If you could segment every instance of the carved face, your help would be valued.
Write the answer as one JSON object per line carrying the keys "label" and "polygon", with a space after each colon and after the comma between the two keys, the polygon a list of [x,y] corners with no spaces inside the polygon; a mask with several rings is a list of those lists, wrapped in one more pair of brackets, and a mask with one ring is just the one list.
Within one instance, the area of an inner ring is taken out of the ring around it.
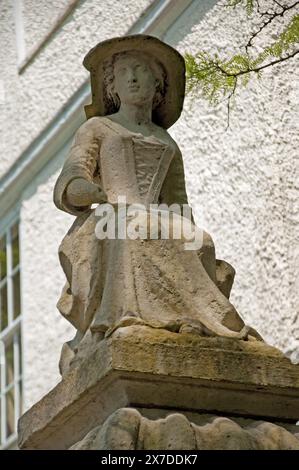
{"label": "carved face", "polygon": [[150,66],[145,57],[136,53],[137,54],[128,54],[118,58],[114,65],[114,89],[122,103],[142,105],[144,103],[152,103],[156,92],[156,87],[157,81]]}

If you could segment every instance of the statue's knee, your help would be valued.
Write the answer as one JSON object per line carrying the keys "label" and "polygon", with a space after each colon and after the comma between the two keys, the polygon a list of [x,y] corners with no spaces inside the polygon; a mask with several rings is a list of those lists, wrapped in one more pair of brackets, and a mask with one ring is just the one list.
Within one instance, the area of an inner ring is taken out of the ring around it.
{"label": "statue's knee", "polygon": [[212,238],[210,234],[205,231],[203,231],[203,247],[207,247],[207,249],[214,250],[215,250],[215,246]]}
{"label": "statue's knee", "polygon": [[215,282],[216,280],[216,268],[215,247],[212,238],[207,232],[203,231],[203,242],[202,247],[199,251],[200,256],[202,264],[212,281]]}

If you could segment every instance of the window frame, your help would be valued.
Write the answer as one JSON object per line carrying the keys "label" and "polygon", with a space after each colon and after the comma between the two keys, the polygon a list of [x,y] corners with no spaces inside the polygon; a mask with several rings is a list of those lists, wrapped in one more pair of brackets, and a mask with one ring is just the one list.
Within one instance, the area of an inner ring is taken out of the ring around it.
{"label": "window frame", "polygon": [[[0,394],[1,418],[0,423],[1,429],[1,433],[0,449],[12,448],[17,440],[17,428],[18,420],[22,414],[24,382],[23,334],[22,321],[22,316],[23,312],[22,305],[21,247],[21,224],[19,211],[14,211],[2,226],[0,230],[0,239],[6,235],[6,279],[0,281],[0,285],[7,283],[7,325],[0,333],[0,367],[1,381]],[[11,390],[13,390],[14,428],[14,432],[7,436],[7,418],[6,414],[7,410],[6,395]],[[14,319],[13,296],[13,277],[18,271],[20,278],[19,285],[20,307],[20,314]],[[13,379],[7,386],[6,373],[6,359],[5,348],[12,343],[13,345]],[[13,268],[12,237],[12,229],[17,224],[18,230],[19,254],[18,263]]]}

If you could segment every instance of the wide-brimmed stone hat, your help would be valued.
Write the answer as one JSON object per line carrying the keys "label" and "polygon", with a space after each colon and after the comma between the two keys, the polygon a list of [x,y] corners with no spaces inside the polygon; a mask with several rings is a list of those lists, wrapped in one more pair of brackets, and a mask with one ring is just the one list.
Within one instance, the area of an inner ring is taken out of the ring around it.
{"label": "wide-brimmed stone hat", "polygon": [[160,126],[166,129],[175,123],[179,117],[182,110],[185,92],[185,64],[184,59],[178,51],[155,37],[147,35],[138,34],[134,35],[113,38],[99,43],[98,45],[91,49],[84,59],[83,64],[90,73],[91,77],[92,101],[90,105],[85,106],[85,110],[87,118],[95,116],[103,116],[115,113],[117,110],[115,104],[108,97],[105,89],[103,63],[115,54],[130,50],[136,50],[149,54],[160,62],[164,68],[166,73],[165,88],[163,99],[158,106],[153,111],[153,121]]}

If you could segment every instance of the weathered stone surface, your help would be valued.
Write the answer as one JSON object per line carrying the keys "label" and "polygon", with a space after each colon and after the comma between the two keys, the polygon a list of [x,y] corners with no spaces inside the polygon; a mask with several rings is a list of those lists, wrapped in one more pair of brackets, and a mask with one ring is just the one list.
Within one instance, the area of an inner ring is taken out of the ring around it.
{"label": "weathered stone surface", "polygon": [[170,414],[166,418],[153,421],[144,417],[134,409],[125,408],[118,410],[109,417],[102,426],[95,428],[81,441],[72,446],[71,450],[130,450],[134,449],[141,450],[263,450],[299,450],[299,434],[295,435],[280,426],[267,422],[257,422],[246,427],[242,427],[231,419],[220,417],[208,419],[204,425],[199,426],[190,421],[182,413]]}
{"label": "weathered stone surface", "polygon": [[227,263],[217,261],[214,243],[210,235],[195,225],[186,192],[183,159],[177,144],[166,130],[179,119],[183,106],[185,90],[185,60],[173,47],[152,36],[138,34],[114,38],[98,43],[85,57],[83,63],[91,75],[92,103],[84,108],[88,119],[76,132],[73,143],[54,188],[54,202],[59,209],[76,216],[74,223],[63,239],[59,249],[59,258],[66,277],[66,282],[57,305],[60,312],[77,330],[75,338],[64,347],[60,363],[61,374],[65,373],[84,335],[90,331],[104,334],[121,326],[131,317],[137,323],[170,330],[194,332],[201,336],[216,336],[246,340],[250,338],[262,339],[255,330],[247,326],[229,299],[235,270]]}
{"label": "weathered stone surface", "polygon": [[119,408],[127,407],[140,408],[162,408],[201,413],[222,414],[266,420],[284,423],[294,423],[298,420],[299,410],[299,367],[294,365],[276,349],[256,341],[237,341],[225,338],[205,338],[190,334],[182,334],[141,326],[129,326],[115,331],[111,337],[89,346],[90,356],[79,355],[64,378],[56,387],[21,418],[19,429],[19,443],[21,448],[61,448],[68,448],[85,437],[92,429],[103,424],[106,419]]}

